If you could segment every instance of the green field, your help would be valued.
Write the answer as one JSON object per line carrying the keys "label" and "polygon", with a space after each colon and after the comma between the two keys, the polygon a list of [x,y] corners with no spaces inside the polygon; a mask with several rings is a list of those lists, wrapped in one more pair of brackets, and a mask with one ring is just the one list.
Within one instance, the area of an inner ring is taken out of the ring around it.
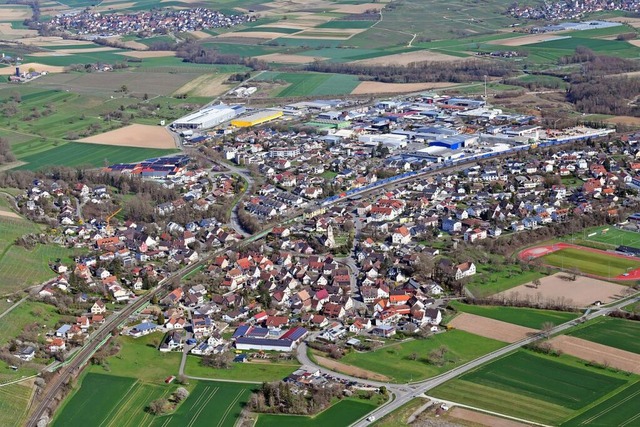
{"label": "green field", "polygon": [[633,379],[616,374],[604,373],[585,367],[575,359],[565,356],[558,358],[537,355],[522,350],[492,362],[434,389],[431,394],[438,397],[496,412],[546,424],[555,425],[573,415],[577,411],[610,394]]}
{"label": "green field", "polygon": [[547,264],[565,269],[575,268],[583,273],[590,274],[602,277],[614,277],[626,273],[628,270],[640,268],[640,261],[608,255],[604,253],[596,253],[574,248],[565,248],[541,257],[542,262]]}
{"label": "green field", "polygon": [[640,322],[615,318],[608,318],[600,318],[568,333],[568,335],[605,345],[640,354]]}
{"label": "green field", "polygon": [[128,426],[133,427],[151,425],[154,416],[144,410],[153,400],[163,397],[167,397],[177,386],[145,384],[133,378],[99,374],[89,373],[82,380],[80,387],[64,405],[57,415],[53,424],[54,426],[77,427],[87,426],[87,420],[91,420],[91,424],[112,427]]}
{"label": "green field", "polygon": [[33,388],[29,386],[30,382],[13,384],[6,386],[0,387],[0,414],[5,414],[0,417],[0,427],[14,427],[18,425],[22,425],[27,414],[29,404]]}
{"label": "green field", "polygon": [[636,383],[586,411],[576,417],[569,420],[562,424],[563,427],[585,426],[584,425],[599,427],[622,426],[632,426],[637,425],[640,418],[640,381]]}
{"label": "green field", "polygon": [[38,325],[37,329],[43,341],[44,339],[44,334],[50,330],[54,330],[61,317],[57,312],[54,306],[39,302],[25,301],[1,319],[3,327],[0,330],[0,345],[4,345],[17,336],[24,330],[27,325],[31,325],[37,322]]}
{"label": "green field", "polygon": [[[453,330],[445,333],[434,335],[427,339],[418,339],[400,343],[395,343],[387,345],[374,351],[362,353],[354,352],[345,355],[339,362],[352,365],[385,375],[395,382],[401,382],[417,381],[434,376],[488,353],[503,347],[505,343],[482,337],[459,330]],[[430,364],[426,359],[430,351],[438,348],[445,345],[448,349],[445,363],[441,366]],[[411,360],[411,356],[415,352],[417,356],[416,360]]]}
{"label": "green field", "polygon": [[356,76],[352,76],[324,73],[288,73],[266,72],[259,76],[256,80],[265,81],[283,81],[288,83],[288,86],[281,90],[276,96],[281,97],[318,96],[327,95],[334,95],[349,94],[360,82]]}
{"label": "green field", "polygon": [[552,322],[555,326],[567,322],[579,317],[580,313],[565,312],[527,308],[475,305],[465,304],[457,301],[453,301],[449,303],[456,311],[468,313],[535,329],[541,329],[543,323],[548,322]]}
{"label": "green field", "polygon": [[208,427],[212,426],[221,427],[233,427],[251,393],[252,386],[244,384],[203,381],[198,382],[188,398],[178,409],[174,414],[155,418],[152,426],[157,427]]}
{"label": "green field", "polygon": [[253,363],[249,362],[245,363],[233,363],[230,369],[216,369],[200,365],[201,358],[189,355],[187,359],[187,363],[185,369],[185,374],[190,376],[226,380],[224,379],[235,380],[262,382],[280,381],[288,376],[300,367],[300,364],[294,362],[280,363]]}
{"label": "green field", "polygon": [[472,276],[470,281],[466,286],[473,296],[477,298],[489,296],[535,280],[545,276],[543,273],[533,270],[523,271],[520,266],[511,264],[509,265],[497,265],[490,263],[486,264],[478,264],[476,275]]}
{"label": "green field", "polygon": [[599,243],[607,245],[611,248],[615,248],[622,245],[640,249],[640,233],[630,231],[622,230],[612,226],[602,226],[598,227],[587,229],[580,233],[573,234],[564,238],[565,241],[580,240]]}
{"label": "green field", "polygon": [[375,405],[367,401],[345,398],[332,406],[328,409],[313,417],[289,415],[259,415],[256,425],[256,427],[315,427],[338,426],[346,426],[351,424],[375,409]]}
{"label": "green field", "polygon": [[177,375],[182,354],[178,352],[160,353],[157,348],[163,337],[163,333],[157,332],[138,338],[134,338],[120,335],[117,339],[122,349],[117,355],[108,359],[107,364],[107,369],[97,365],[93,365],[88,368],[91,373],[107,373],[120,376],[136,378],[147,382],[156,384],[161,383],[168,375]]}
{"label": "green field", "polygon": [[112,146],[108,145],[67,142],[39,153],[18,158],[28,164],[19,167],[20,170],[39,170],[54,166],[66,166],[70,167],[79,166],[100,167],[115,163],[135,162],[154,157],[165,156],[177,152],[177,150],[156,149],[152,149],[132,147]]}

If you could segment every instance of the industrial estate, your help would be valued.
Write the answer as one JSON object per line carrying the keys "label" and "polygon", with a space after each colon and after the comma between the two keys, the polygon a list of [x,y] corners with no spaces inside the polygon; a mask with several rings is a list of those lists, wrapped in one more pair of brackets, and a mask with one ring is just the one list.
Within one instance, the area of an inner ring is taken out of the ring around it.
{"label": "industrial estate", "polygon": [[0,426],[444,426],[640,426],[640,232],[640,3],[633,1],[528,2],[416,0],[170,1],[18,1],[0,2],[0,364]]}

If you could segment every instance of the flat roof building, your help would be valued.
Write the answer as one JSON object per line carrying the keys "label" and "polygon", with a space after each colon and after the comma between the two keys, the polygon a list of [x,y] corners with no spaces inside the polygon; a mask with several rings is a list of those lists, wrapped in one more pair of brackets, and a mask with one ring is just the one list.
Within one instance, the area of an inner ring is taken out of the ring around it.
{"label": "flat roof building", "polygon": [[207,107],[183,117],[173,122],[170,126],[174,129],[205,129],[217,126],[232,119],[245,111],[245,107],[238,105],[230,106],[222,104],[209,107]]}

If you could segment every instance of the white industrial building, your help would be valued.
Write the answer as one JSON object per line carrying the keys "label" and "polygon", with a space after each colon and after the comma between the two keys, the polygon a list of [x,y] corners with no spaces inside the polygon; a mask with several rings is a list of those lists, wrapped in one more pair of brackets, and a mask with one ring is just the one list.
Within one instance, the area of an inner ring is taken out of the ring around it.
{"label": "white industrial building", "polygon": [[244,106],[236,105],[232,106],[221,104],[218,105],[207,107],[174,121],[170,126],[174,129],[204,129],[211,128],[231,120],[244,112],[245,110]]}

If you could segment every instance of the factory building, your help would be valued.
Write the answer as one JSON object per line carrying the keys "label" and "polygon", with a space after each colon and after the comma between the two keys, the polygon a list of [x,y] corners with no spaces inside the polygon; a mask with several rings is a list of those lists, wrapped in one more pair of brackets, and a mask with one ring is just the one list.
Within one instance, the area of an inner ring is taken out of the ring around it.
{"label": "factory building", "polygon": [[263,110],[231,121],[231,125],[238,127],[248,127],[255,126],[260,124],[265,123],[283,116],[283,111],[279,110]]}
{"label": "factory building", "polygon": [[198,111],[183,117],[175,121],[171,124],[171,128],[176,129],[207,129],[217,126],[234,118],[243,113],[244,113],[245,109],[243,106],[237,105],[232,106],[222,104],[204,108]]}

